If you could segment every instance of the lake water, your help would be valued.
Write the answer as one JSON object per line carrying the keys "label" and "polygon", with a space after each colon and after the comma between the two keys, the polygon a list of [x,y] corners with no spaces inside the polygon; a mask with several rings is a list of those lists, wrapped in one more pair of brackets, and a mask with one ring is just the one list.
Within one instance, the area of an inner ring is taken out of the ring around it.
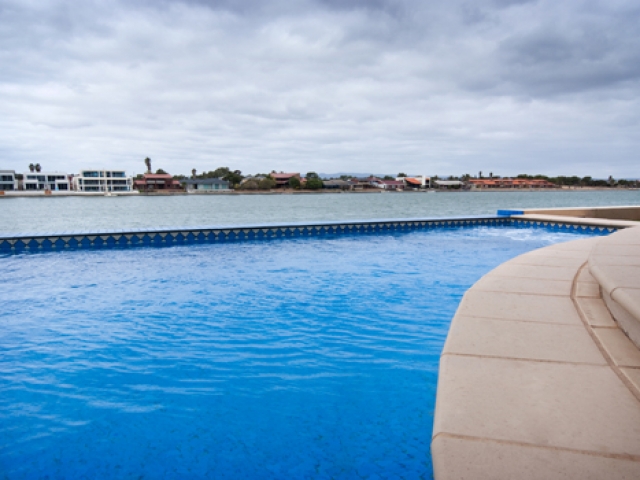
{"label": "lake water", "polygon": [[612,191],[496,192],[455,192],[431,194],[422,193],[271,195],[200,195],[120,197],[70,197],[0,198],[0,233],[48,233],[52,232],[155,228],[209,225],[252,224],[261,223],[348,220],[361,220],[381,218],[444,217],[467,215],[495,214],[498,209],[516,208],[625,205],[640,205],[640,191],[616,190]]}

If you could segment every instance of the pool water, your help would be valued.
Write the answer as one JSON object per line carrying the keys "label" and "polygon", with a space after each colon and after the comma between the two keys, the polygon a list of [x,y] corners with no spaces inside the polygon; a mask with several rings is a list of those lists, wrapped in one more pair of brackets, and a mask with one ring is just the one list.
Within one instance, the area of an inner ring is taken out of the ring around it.
{"label": "pool water", "polygon": [[6,478],[432,478],[430,446],[439,357],[451,319],[464,292],[485,273],[506,260],[532,249],[585,236],[537,229],[493,228],[434,229],[418,232],[173,247],[51,252],[0,257],[3,273],[0,277],[0,470]]}

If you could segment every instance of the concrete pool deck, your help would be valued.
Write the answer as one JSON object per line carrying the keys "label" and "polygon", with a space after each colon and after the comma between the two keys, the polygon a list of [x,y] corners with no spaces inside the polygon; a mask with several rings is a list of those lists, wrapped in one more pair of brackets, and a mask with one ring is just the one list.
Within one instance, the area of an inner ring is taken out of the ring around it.
{"label": "concrete pool deck", "polygon": [[[465,295],[454,318],[441,358],[432,446],[434,473],[437,480],[476,478],[562,479],[640,478],[640,227],[637,222],[620,219],[583,219],[579,223],[606,225],[623,229],[607,237],[597,237],[554,245],[522,255],[498,267],[478,281]],[[522,213],[528,218],[546,213]]]}

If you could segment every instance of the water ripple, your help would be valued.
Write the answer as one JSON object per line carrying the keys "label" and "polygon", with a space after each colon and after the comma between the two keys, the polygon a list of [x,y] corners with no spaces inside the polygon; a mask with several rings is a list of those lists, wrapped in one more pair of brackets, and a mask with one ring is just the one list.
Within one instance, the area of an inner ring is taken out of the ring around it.
{"label": "water ripple", "polygon": [[121,478],[125,477],[176,478],[430,478],[431,472],[429,449],[439,356],[451,318],[464,291],[484,273],[517,254],[575,236],[537,230],[476,228],[361,237],[294,240],[152,249],[62,252],[4,257],[0,286],[0,326],[0,469],[6,478]]}

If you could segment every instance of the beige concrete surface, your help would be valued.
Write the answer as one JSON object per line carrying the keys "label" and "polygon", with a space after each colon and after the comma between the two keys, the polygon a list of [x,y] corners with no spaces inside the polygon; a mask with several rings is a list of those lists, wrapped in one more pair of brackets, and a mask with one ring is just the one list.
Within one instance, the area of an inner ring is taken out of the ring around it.
{"label": "beige concrete surface", "polygon": [[559,296],[568,296],[571,290],[572,284],[570,281],[551,280],[541,281],[537,279],[512,277],[506,277],[490,275],[486,275],[477,282],[473,288],[484,291],[514,293],[538,295]]}
{"label": "beige concrete surface", "polygon": [[562,266],[552,265],[528,265],[526,264],[506,262],[493,270],[491,275],[500,276],[537,279],[546,280],[557,280],[572,281],[576,273],[571,269],[566,268]]}
{"label": "beige concrete surface", "polygon": [[584,452],[508,442],[498,442],[493,440],[468,437],[459,438],[444,434],[435,438],[432,445],[432,452],[434,459],[434,470],[438,471],[438,480],[480,479],[485,480],[547,480],[554,479],[567,480],[571,479],[590,480],[638,480],[638,462],[614,456],[596,455],[590,452]]}
{"label": "beige concrete surface", "polygon": [[640,392],[640,369],[634,368],[623,368],[622,371],[625,376],[634,386]]}
{"label": "beige concrete surface", "polygon": [[583,297],[600,298],[600,286],[597,284],[586,282],[578,282],[576,285],[576,297]]}
{"label": "beige concrete surface", "polygon": [[451,335],[444,348],[443,355],[451,354],[496,357],[606,365],[605,361],[597,347],[582,325],[571,325],[498,320],[486,318],[468,317],[457,315],[455,324],[451,328]]}
{"label": "beige concrete surface", "polygon": [[640,206],[635,205],[633,206],[592,207],[551,208],[539,209],[528,209],[524,210],[525,214],[535,214],[552,216],[553,217],[562,216],[611,220],[640,220]]}
{"label": "beige concrete surface", "polygon": [[577,225],[609,228],[613,229],[635,227],[638,225],[638,221],[626,220],[619,220],[595,218],[591,217],[568,216],[530,213],[526,213],[523,215],[511,215],[511,218],[539,222],[544,224],[549,223],[559,223],[573,225]]}
{"label": "beige concrete surface", "polygon": [[636,367],[640,368],[640,351],[626,335],[620,329],[602,328],[595,328],[594,332],[600,343],[611,357],[615,364],[621,367]]}
{"label": "beige concrete surface", "polygon": [[622,329],[627,334],[639,349],[640,347],[640,226],[623,230],[602,239],[594,247],[588,259],[588,269],[601,287],[604,300],[607,306]]}
{"label": "beige concrete surface", "polygon": [[498,292],[486,292],[471,288],[464,296],[458,308],[457,315],[488,318],[560,324],[581,325],[581,319],[570,298],[557,296],[526,295],[514,293]]}
{"label": "beige concrete surface", "polygon": [[595,279],[590,273],[587,267],[586,269],[582,269],[578,275],[577,280],[580,283],[598,283]]}
{"label": "beige concrete surface", "polygon": [[[632,456],[640,461],[640,407],[637,400],[609,367],[555,362],[528,361],[497,358],[444,355],[441,360],[441,375],[438,387],[438,409],[443,409],[445,413],[436,415],[434,426],[434,436],[445,433],[592,452],[610,453]],[[449,399],[444,403],[440,402],[441,397]]]}
{"label": "beige concrete surface", "polygon": [[[640,478],[640,349],[632,342],[605,303],[606,292],[588,264],[591,255],[608,255],[597,248],[608,236],[555,245],[526,254],[498,267],[477,282],[465,295],[453,320],[441,358],[432,446],[435,479],[483,478],[528,479]],[[623,285],[634,285],[638,274],[633,263],[618,265],[612,260],[610,275],[618,275]],[[628,288],[613,288],[610,299],[614,304],[616,292],[631,295]],[[628,244],[616,239],[615,244],[626,248]],[[634,234],[625,233],[625,239],[635,238]]]}
{"label": "beige concrete surface", "polygon": [[[610,313],[601,299],[596,297],[592,298],[586,297],[576,297],[575,303],[579,311],[590,326],[597,327],[601,327],[618,328]],[[587,269],[583,269],[583,271],[587,271]]]}

